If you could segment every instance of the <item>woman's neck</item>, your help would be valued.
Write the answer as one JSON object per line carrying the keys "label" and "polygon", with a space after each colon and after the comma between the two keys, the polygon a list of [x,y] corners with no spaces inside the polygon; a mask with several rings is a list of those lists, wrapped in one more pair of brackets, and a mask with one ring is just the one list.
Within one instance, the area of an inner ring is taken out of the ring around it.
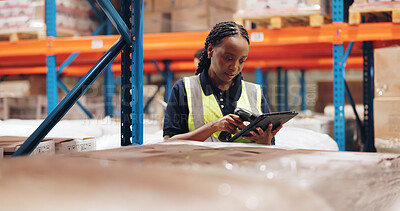
{"label": "woman's neck", "polygon": [[219,79],[211,69],[209,69],[208,72],[208,76],[210,80],[214,86],[221,90],[228,90],[233,84],[233,80],[232,80],[228,82],[223,81]]}

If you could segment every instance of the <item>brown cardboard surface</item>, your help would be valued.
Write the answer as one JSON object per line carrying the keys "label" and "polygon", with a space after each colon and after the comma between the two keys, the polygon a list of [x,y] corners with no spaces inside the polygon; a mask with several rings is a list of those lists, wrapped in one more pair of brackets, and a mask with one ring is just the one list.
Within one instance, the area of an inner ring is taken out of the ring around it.
{"label": "brown cardboard surface", "polygon": [[[232,145],[232,147],[213,147],[207,144],[199,145],[195,142],[182,142],[175,143],[171,142],[167,144],[159,144],[140,146],[132,146],[109,150],[77,153],[71,154],[72,157],[77,157],[109,163],[127,164],[134,165],[138,164],[142,167],[151,166],[161,166],[170,170],[185,169],[193,173],[203,173],[210,169],[217,171],[228,172],[224,177],[227,182],[231,175],[244,173],[241,186],[246,187],[247,179],[254,173],[267,180],[299,185],[324,199],[334,210],[382,210],[388,206],[399,196],[398,189],[400,182],[400,159],[398,154],[363,153],[357,152],[320,151],[308,150],[286,150],[254,145]],[[191,178],[193,188],[201,187],[204,182]],[[150,178],[157,178],[163,173],[159,172]],[[288,201],[293,202],[297,199],[284,197]],[[260,185],[264,191],[270,187]],[[214,180],[214,176],[209,176],[209,180]],[[179,173],[177,172],[172,175],[179,177]],[[378,182],[375,178],[381,178]]]}
{"label": "brown cardboard surface", "polygon": [[400,85],[399,81],[400,75],[400,67],[397,62],[400,61],[400,47],[390,47],[388,48],[380,48],[374,50],[374,58],[375,90],[375,98],[386,97],[400,97]]}
{"label": "brown cardboard surface", "polygon": [[[51,210],[61,207],[66,210],[87,209],[109,209],[118,210],[131,209],[133,204],[137,210],[317,210],[387,210],[399,195],[398,190],[400,182],[400,159],[398,154],[390,154],[303,150],[286,150],[256,145],[234,144],[230,147],[216,147],[216,143],[180,142],[170,142],[160,144],[124,147],[116,149],[68,154],[49,157],[34,157],[28,160],[20,158],[0,162],[0,172],[8,172],[0,178],[0,202],[2,208],[25,209],[43,209],[40,203],[46,201],[46,209]],[[115,197],[115,193],[130,196],[131,200],[120,197]],[[25,198],[25,203],[15,203],[18,198]]]}
{"label": "brown cardboard surface", "polygon": [[157,12],[169,12],[175,9],[177,9],[181,7],[180,4],[181,2],[174,0],[153,0],[154,7],[154,11]]}
{"label": "brown cardboard surface", "polygon": [[[328,211],[333,209],[324,199],[309,190],[290,183],[286,183],[267,179],[253,172],[228,171],[221,168],[185,167],[181,166],[167,167],[160,165],[152,165],[146,166],[139,163],[119,162],[108,161],[103,159],[98,160],[55,156],[51,158],[37,157],[30,159],[12,159],[0,163],[0,172],[8,172],[0,178],[0,203],[5,210],[134,210],[235,210],[309,210]],[[116,194],[130,197],[129,201],[124,197],[116,197]],[[25,203],[17,203],[23,198]]]}
{"label": "brown cardboard surface", "polygon": [[152,12],[154,7],[154,3],[152,2],[155,0],[143,0],[143,12]]}
{"label": "brown cardboard surface", "polygon": [[172,31],[176,32],[193,31],[198,31],[209,30],[217,23],[224,21],[228,21],[232,19],[234,12],[230,10],[225,10],[209,5],[204,4],[199,6],[193,7],[186,7],[181,9],[173,10],[171,14],[172,14]]}
{"label": "brown cardboard surface", "polygon": [[396,139],[394,138],[400,139],[400,97],[394,98],[383,97],[379,97],[374,99],[374,132],[376,138],[387,139]]}
{"label": "brown cardboard surface", "polygon": [[[330,105],[328,104],[333,104],[333,82],[331,81],[319,81],[317,84],[317,92],[318,94],[315,106],[315,111],[323,114],[325,106]],[[362,104],[363,102],[363,82],[361,81],[347,81],[351,94],[356,105],[357,104]],[[348,98],[345,98],[345,102],[346,104],[350,104],[347,99]]]}
{"label": "brown cardboard surface", "polygon": [[219,10],[228,10],[236,12],[239,8],[239,0],[221,0],[217,1],[213,0],[176,0],[182,9],[183,8],[192,8],[205,5],[207,6],[207,5],[212,7],[219,8]]}
{"label": "brown cardboard surface", "polygon": [[144,12],[143,17],[143,32],[146,33],[161,33],[163,29],[163,24],[165,24],[165,21],[161,12]]}

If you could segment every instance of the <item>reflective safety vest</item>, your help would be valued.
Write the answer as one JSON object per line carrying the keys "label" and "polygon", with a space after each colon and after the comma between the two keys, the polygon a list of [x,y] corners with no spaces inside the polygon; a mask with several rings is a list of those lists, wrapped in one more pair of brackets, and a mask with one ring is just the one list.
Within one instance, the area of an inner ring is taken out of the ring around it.
{"label": "reflective safety vest", "polygon": [[[208,96],[205,95],[200,82],[200,75],[194,75],[196,76],[184,77],[184,84],[187,95],[188,109],[189,109],[188,124],[189,131],[192,131],[206,124],[223,117],[223,114],[215,96],[212,94]],[[241,80],[242,86],[242,90],[241,95],[237,102],[237,107],[246,109],[258,115],[262,113],[261,106],[261,101],[262,97],[261,86],[259,85]],[[222,131],[217,131],[210,136],[206,141],[219,142],[218,136]],[[253,142],[247,139],[239,138],[234,142]]]}

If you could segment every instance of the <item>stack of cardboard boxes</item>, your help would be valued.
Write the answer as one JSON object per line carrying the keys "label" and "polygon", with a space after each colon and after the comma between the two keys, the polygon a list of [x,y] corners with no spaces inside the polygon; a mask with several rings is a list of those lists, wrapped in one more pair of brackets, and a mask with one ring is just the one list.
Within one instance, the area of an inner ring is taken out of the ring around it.
{"label": "stack of cardboard boxes", "polygon": [[204,0],[143,0],[143,7],[144,14],[143,21],[143,27],[144,33],[178,32],[191,31],[206,31],[211,29],[217,22],[232,20],[233,14],[238,10],[239,4],[239,0],[224,0],[220,1]]}
{"label": "stack of cardboard boxes", "polygon": [[374,110],[375,145],[378,151],[400,151],[400,85],[399,81],[400,75],[400,69],[398,63],[400,60],[400,47],[390,47],[388,48],[384,48],[376,49],[374,53],[375,71],[375,87]]}
{"label": "stack of cardboard boxes", "polygon": [[56,20],[57,30],[62,33],[59,35],[77,35],[75,36],[84,35],[89,35],[99,26],[99,22],[96,16],[88,2],[89,1],[75,0],[56,0]]}
{"label": "stack of cardboard boxes", "polygon": [[[0,0],[0,35],[4,38],[11,39],[28,38],[45,38],[46,34],[45,13],[45,0]],[[91,7],[87,1],[75,0],[56,0],[56,23],[58,36],[72,36],[89,35],[100,25],[94,14]],[[13,36],[17,36],[17,38],[13,38]]]}

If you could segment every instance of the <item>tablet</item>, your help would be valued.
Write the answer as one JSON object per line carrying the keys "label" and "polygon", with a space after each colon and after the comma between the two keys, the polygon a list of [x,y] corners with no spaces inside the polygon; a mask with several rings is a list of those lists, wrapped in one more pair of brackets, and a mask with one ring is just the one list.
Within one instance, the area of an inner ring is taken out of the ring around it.
{"label": "tablet", "polygon": [[269,124],[272,123],[273,127],[272,126],[272,130],[274,130],[288,121],[298,114],[297,112],[293,111],[285,111],[283,112],[279,112],[265,113],[260,115],[247,126],[241,130],[235,135],[228,140],[228,142],[232,142],[236,140],[238,138],[242,136],[252,136],[250,132],[251,131],[256,131],[256,127],[260,127],[264,130],[266,130]]}

